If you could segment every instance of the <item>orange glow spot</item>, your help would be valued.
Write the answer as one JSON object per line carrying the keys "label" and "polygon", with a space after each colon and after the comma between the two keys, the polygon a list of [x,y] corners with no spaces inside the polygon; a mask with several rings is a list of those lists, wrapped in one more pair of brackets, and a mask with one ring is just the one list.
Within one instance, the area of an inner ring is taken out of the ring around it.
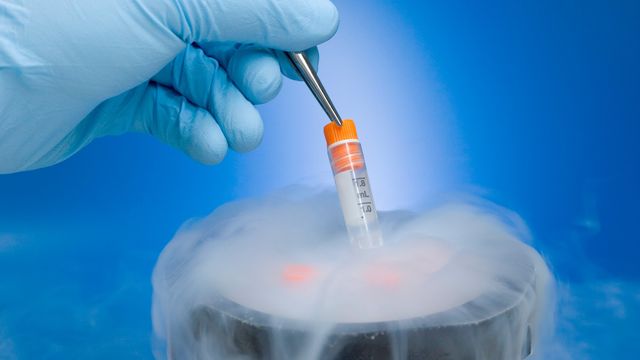
{"label": "orange glow spot", "polygon": [[285,267],[282,274],[284,280],[289,283],[299,283],[306,282],[312,278],[316,271],[312,267],[302,264],[292,264]]}
{"label": "orange glow spot", "polygon": [[385,267],[381,267],[376,269],[372,269],[366,273],[366,277],[369,282],[370,283],[377,286],[388,287],[388,288],[397,287],[400,282],[400,277],[398,273],[392,269]]}

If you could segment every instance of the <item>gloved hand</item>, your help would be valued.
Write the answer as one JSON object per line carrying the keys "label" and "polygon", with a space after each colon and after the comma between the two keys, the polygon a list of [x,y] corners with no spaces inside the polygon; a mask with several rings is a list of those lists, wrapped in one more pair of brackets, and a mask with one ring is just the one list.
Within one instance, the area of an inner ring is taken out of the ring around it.
{"label": "gloved hand", "polygon": [[[282,82],[281,71],[292,78],[295,73],[279,50],[304,50],[326,41],[335,33],[338,23],[337,10],[329,0],[28,0],[5,0],[0,2],[0,174],[52,165],[65,159],[97,137],[133,131],[146,132],[183,151],[196,160],[212,164],[221,161],[229,148],[242,152],[255,148],[261,141],[263,129],[261,118],[253,105],[269,101],[278,93]],[[311,49],[309,56],[317,62],[317,50]]]}

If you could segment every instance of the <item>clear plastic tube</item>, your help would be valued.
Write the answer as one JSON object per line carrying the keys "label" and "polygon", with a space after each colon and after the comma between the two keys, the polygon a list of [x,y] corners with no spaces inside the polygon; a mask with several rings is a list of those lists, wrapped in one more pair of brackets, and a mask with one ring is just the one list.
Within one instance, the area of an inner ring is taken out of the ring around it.
{"label": "clear plastic tube", "polygon": [[379,225],[377,213],[361,146],[355,131],[355,126],[351,120],[344,120],[342,127],[332,123],[324,127],[328,145],[328,153],[345,222],[352,244],[363,249],[375,248],[383,245],[383,240]]}

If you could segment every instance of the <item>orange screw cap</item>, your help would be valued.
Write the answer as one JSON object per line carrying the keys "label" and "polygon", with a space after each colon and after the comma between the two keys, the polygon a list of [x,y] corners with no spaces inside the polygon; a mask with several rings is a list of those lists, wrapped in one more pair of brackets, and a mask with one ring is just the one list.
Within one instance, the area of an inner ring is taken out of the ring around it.
{"label": "orange screw cap", "polygon": [[338,125],[332,121],[324,127],[324,133],[327,145],[328,146],[340,141],[347,140],[357,140],[358,138],[355,125],[353,120],[347,119],[342,121],[342,126]]}

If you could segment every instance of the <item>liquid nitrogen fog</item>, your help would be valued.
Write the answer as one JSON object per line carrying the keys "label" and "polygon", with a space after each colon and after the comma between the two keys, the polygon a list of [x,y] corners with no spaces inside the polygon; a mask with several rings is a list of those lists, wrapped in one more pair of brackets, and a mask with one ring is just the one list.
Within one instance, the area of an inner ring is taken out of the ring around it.
{"label": "liquid nitrogen fog", "polygon": [[354,250],[350,243],[335,193],[289,191],[261,199],[240,201],[222,206],[206,218],[185,224],[163,251],[154,270],[153,325],[157,340],[156,357],[174,359],[475,359],[500,360],[524,359],[535,352],[546,301],[545,290],[550,280],[548,269],[538,253],[520,240],[518,230],[494,209],[459,203],[447,205],[422,213],[396,211],[379,213],[385,245],[376,249]]}

